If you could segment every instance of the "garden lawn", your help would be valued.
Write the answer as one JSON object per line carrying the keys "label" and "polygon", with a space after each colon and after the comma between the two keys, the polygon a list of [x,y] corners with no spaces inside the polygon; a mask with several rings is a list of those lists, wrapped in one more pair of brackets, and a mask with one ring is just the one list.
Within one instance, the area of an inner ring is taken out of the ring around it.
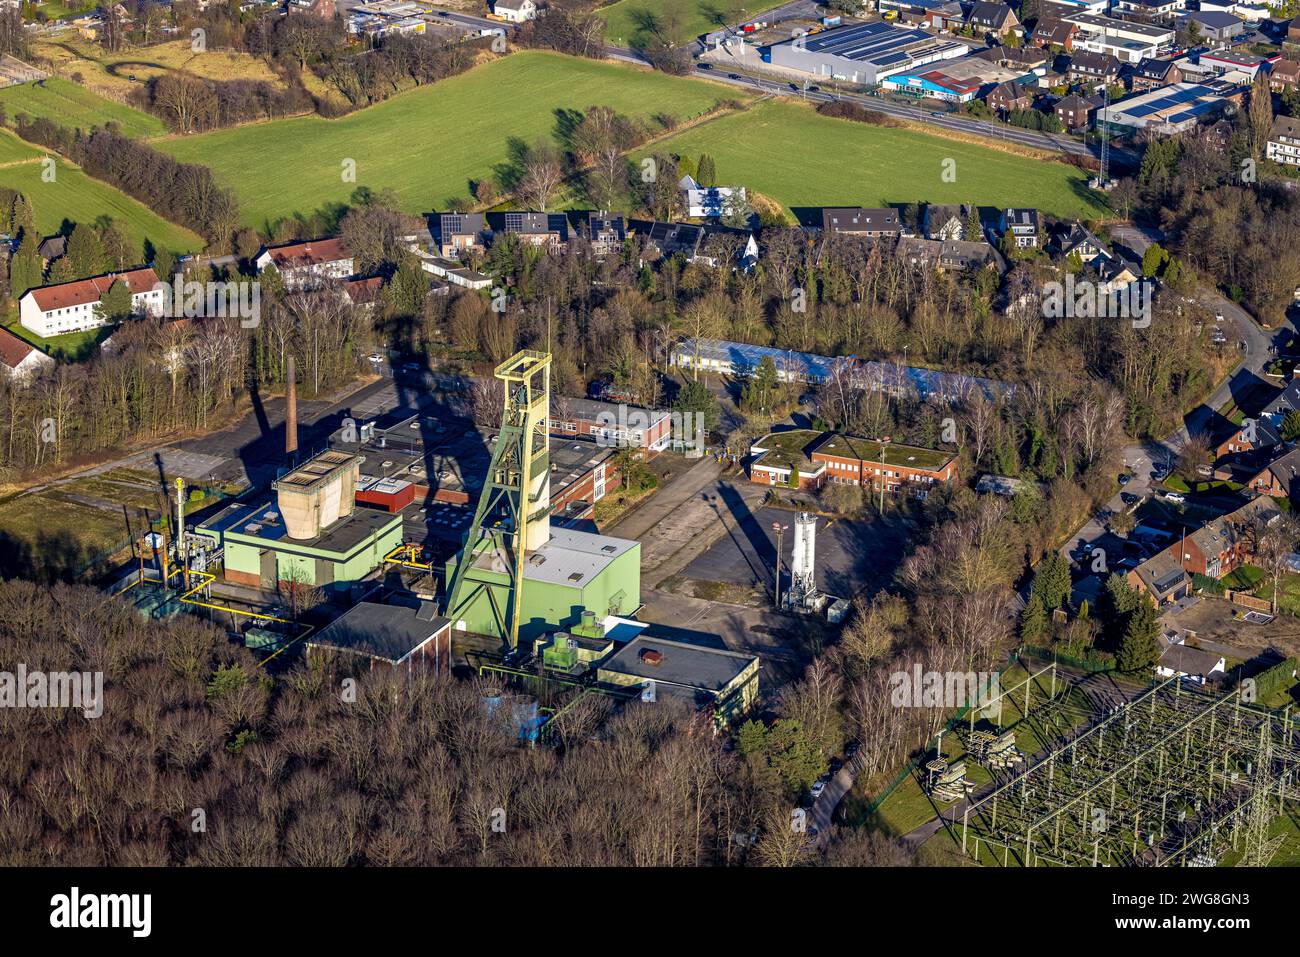
{"label": "garden lawn", "polygon": [[[348,202],[356,187],[393,188],[404,211],[417,214],[445,207],[449,200],[469,196],[468,180],[492,177],[494,166],[507,161],[511,137],[530,143],[555,132],[558,110],[583,110],[597,104],[646,119],[662,112],[681,120],[700,115],[735,93],[709,82],[672,77],[626,66],[526,50],[497,60],[457,76],[408,92],[338,120],[304,117],[234,128],[196,136],[161,139],[153,144],[182,160],[206,164],[239,194],[244,222],[260,229],[280,218]],[[343,180],[344,160],[355,160],[355,183]]]}
{"label": "garden lawn", "polygon": [[0,100],[10,123],[20,112],[35,117],[45,117],[64,126],[86,130],[115,121],[125,136],[138,137],[158,135],[166,132],[162,120],[120,103],[105,98],[75,83],[53,76],[41,81],[28,82],[0,89]]}
{"label": "garden lawn", "polygon": [[[971,203],[998,208],[1031,206],[1058,216],[1094,217],[1106,210],[1088,187],[1086,172],[1060,163],[1029,158],[902,128],[889,128],[822,116],[806,105],[773,100],[741,113],[701,124],[659,144],[656,149],[697,158],[703,152],[714,156],[719,185],[743,185],[791,209],[830,206],[881,206],[906,202]],[[955,160],[955,182],[944,182],[942,176],[945,159]]]}

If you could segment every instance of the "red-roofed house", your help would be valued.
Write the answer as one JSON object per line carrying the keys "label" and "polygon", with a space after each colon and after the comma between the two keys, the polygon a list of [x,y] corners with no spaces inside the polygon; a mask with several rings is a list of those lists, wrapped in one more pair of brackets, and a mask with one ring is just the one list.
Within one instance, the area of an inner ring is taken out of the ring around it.
{"label": "red-roofed house", "polygon": [[104,294],[117,282],[125,282],[131,291],[133,308],[138,313],[149,311],[160,313],[165,306],[165,286],[160,283],[153,269],[149,267],[117,273],[29,290],[19,301],[21,325],[45,338],[99,327],[106,323],[97,313],[96,306]]}
{"label": "red-roofed house", "polygon": [[354,258],[341,240],[336,238],[328,238],[286,244],[264,248],[255,261],[258,271],[262,272],[273,264],[287,286],[305,286],[322,279],[344,279],[355,274]]}
{"label": "red-roofed house", "polygon": [[23,382],[39,372],[42,368],[54,366],[55,362],[50,356],[36,349],[6,329],[0,327],[0,365],[14,381]]}

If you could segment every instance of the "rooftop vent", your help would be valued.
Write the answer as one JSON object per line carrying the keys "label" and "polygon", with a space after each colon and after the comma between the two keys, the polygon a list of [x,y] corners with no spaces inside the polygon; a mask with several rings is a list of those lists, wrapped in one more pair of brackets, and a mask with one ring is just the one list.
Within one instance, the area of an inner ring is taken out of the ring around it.
{"label": "rooftop vent", "polygon": [[579,572],[575,572],[568,575],[568,580],[572,582],[577,582],[581,581],[583,577],[583,573]]}
{"label": "rooftop vent", "polygon": [[617,551],[617,546],[610,544],[602,546],[602,551],[608,553],[613,553]]}
{"label": "rooftop vent", "polygon": [[539,554],[531,555],[528,560],[531,565],[536,566],[542,565],[545,561],[545,556]]}
{"label": "rooftop vent", "polygon": [[643,649],[639,655],[640,660],[645,664],[653,666],[658,666],[662,663],[663,655],[661,651],[650,649]]}

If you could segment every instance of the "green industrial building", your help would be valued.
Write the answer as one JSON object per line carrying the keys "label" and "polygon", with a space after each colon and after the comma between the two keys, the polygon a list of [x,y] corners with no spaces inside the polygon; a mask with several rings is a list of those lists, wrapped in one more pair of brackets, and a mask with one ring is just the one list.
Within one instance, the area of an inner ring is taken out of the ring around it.
{"label": "green industrial building", "polygon": [[402,544],[403,532],[401,515],[360,508],[326,526],[309,539],[291,539],[274,502],[267,501],[256,507],[236,503],[196,528],[197,533],[214,538],[223,551],[224,580],[271,591],[283,580],[314,587],[345,588],[369,575],[382,564],[384,557]]}
{"label": "green industrial building", "polygon": [[[579,625],[584,611],[594,612],[598,619],[610,614],[627,616],[640,608],[640,542],[555,527],[551,527],[549,540],[526,554],[519,633],[520,644],[530,643],[554,631]],[[502,556],[492,549],[480,553],[464,576],[466,597],[453,623],[457,630],[506,639],[506,611],[510,588],[510,576]],[[450,583],[460,556],[448,560],[445,581]]]}

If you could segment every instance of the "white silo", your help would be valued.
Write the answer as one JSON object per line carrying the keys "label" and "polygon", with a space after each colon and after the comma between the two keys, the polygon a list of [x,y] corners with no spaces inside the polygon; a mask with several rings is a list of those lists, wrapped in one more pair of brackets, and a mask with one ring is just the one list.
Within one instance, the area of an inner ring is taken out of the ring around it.
{"label": "white silo", "polygon": [[789,603],[792,608],[803,608],[809,605],[816,593],[815,574],[815,543],[816,517],[806,512],[801,512],[795,522],[795,534],[791,567],[791,585],[789,595]]}

